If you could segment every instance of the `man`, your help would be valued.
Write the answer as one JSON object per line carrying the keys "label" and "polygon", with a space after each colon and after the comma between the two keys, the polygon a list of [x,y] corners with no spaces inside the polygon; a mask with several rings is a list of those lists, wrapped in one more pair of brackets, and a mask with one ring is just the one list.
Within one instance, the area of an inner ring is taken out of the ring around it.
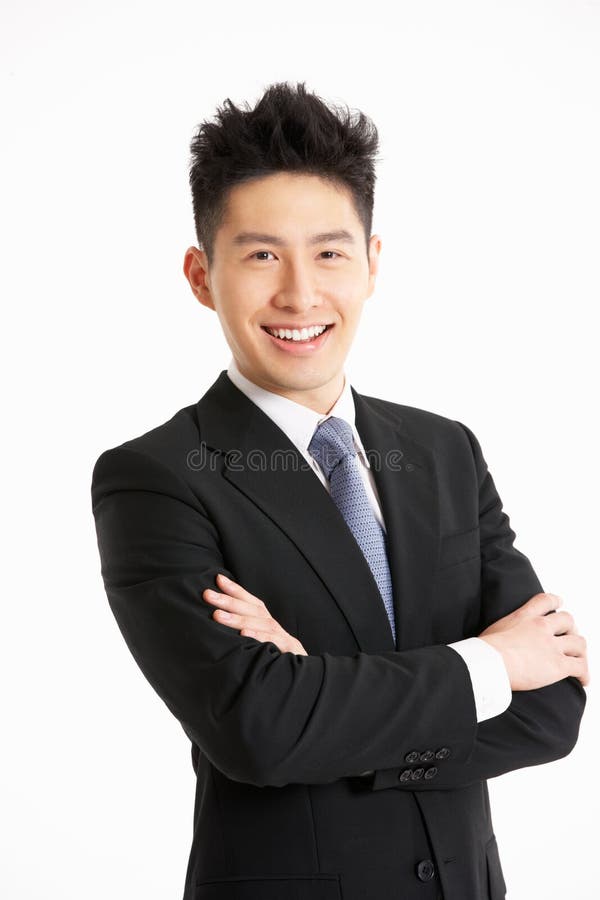
{"label": "man", "polygon": [[365,116],[344,115],[304,89],[272,85],[254,109],[240,110],[227,100],[216,123],[203,123],[192,144],[191,182],[199,246],[185,252],[184,272],[198,301],[217,313],[233,359],[200,400],[157,427],[101,454],[93,471],[92,496],[104,582],[113,613],[136,662],[190,738],[197,783],[193,836],[183,900],[357,900],[361,898],[500,900],[506,892],[491,819],[486,778],[566,756],[576,743],[588,676],[585,642],[557,596],[544,592],[528,559],[513,546],[514,535],[474,433],[459,421],[358,393],[346,380],[344,366],[366,300],[373,293],[382,240],[370,235],[377,132]]}

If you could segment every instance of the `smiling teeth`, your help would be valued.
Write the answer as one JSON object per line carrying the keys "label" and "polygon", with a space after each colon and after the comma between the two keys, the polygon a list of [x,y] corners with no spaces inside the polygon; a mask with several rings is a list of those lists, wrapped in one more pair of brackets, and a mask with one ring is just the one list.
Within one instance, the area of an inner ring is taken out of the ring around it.
{"label": "smiling teeth", "polygon": [[304,328],[300,330],[296,329],[272,329],[266,326],[266,330],[272,335],[281,339],[286,339],[296,341],[304,341],[312,339],[326,330],[327,325],[320,325],[318,326],[312,326],[308,328]]}

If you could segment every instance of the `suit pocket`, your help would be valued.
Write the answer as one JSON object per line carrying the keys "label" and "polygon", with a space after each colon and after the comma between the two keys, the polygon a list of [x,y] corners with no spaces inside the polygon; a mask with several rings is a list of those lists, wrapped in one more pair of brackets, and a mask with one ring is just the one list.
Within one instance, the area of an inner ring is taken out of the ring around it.
{"label": "suit pocket", "polygon": [[480,558],[480,543],[479,528],[475,527],[466,531],[446,535],[441,538],[439,559],[438,563],[437,570],[444,569],[457,564]]}
{"label": "suit pocket", "polygon": [[312,875],[280,875],[220,878],[196,882],[194,900],[282,900],[343,900],[340,885],[340,876],[336,874],[316,874]]}
{"label": "suit pocket", "polygon": [[494,835],[486,845],[487,874],[488,884],[488,892],[490,900],[505,900],[506,892],[506,886],[501,866],[496,838]]}

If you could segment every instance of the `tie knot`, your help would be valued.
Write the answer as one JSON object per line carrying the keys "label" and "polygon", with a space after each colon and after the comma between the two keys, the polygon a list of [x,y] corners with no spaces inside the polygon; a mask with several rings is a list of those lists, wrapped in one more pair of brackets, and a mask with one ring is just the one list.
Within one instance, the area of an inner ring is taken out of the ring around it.
{"label": "tie knot", "polygon": [[349,423],[341,418],[330,416],[317,427],[310,442],[308,449],[309,453],[319,464],[329,480],[332,471],[343,458],[356,455],[353,439],[352,429]]}

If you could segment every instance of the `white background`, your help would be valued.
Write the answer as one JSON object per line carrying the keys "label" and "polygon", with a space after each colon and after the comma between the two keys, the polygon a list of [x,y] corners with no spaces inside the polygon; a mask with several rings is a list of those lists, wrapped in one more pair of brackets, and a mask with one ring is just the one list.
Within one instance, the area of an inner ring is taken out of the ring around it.
{"label": "white background", "polygon": [[5,514],[2,615],[1,894],[10,900],[181,897],[191,837],[194,782],[188,739],[134,663],[112,617],[102,585],[89,492],[93,464],[100,452],[159,424],[201,396],[230,359],[216,316],[196,302],[181,272],[183,252],[195,239],[186,175],[192,130],[226,98],[253,103],[274,80],[301,81],[328,100],[361,109],[375,120],[381,137],[374,229],[384,240],[378,286],[368,305],[346,370],[358,391],[441,412],[470,426],[478,437],[522,550],[531,560],[546,590],[561,594],[589,642],[592,677],[579,743],[569,758],[490,781],[493,814],[510,900],[596,897],[597,725],[594,672],[598,542],[598,330],[600,219],[600,10],[598,2],[401,2],[394,5],[299,3],[86,2],[3,0],[0,14],[2,166],[3,439],[2,508]]}

